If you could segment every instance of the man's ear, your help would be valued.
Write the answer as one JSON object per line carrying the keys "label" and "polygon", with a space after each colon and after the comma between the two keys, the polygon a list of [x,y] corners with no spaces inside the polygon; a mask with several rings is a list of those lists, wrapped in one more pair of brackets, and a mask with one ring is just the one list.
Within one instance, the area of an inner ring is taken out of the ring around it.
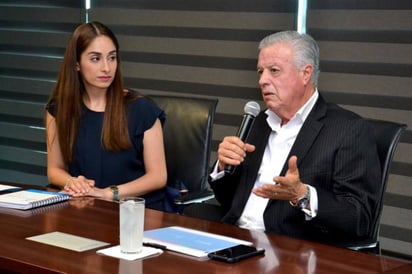
{"label": "man's ear", "polygon": [[309,64],[305,65],[302,71],[303,73],[303,78],[305,85],[309,83],[311,80],[311,78],[313,74],[313,69],[314,71],[313,65]]}

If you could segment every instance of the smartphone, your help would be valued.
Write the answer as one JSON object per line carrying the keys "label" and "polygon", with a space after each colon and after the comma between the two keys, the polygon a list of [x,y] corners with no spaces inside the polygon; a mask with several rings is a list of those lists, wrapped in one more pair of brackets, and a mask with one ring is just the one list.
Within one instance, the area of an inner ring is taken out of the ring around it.
{"label": "smartphone", "polygon": [[208,256],[211,259],[222,261],[229,263],[233,263],[243,259],[262,254],[264,254],[265,250],[263,249],[257,249],[257,248],[253,246],[243,245],[239,245],[209,253]]}

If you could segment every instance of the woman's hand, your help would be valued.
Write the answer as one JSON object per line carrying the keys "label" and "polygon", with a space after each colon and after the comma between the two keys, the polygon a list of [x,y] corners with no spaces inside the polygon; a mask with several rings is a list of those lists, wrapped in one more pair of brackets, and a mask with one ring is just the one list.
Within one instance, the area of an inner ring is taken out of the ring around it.
{"label": "woman's hand", "polygon": [[94,184],[95,184],[94,180],[88,179],[86,177],[80,175],[80,176],[76,177],[72,177],[68,179],[64,187],[64,191],[75,197],[82,196],[86,196],[91,189],[94,188]]}

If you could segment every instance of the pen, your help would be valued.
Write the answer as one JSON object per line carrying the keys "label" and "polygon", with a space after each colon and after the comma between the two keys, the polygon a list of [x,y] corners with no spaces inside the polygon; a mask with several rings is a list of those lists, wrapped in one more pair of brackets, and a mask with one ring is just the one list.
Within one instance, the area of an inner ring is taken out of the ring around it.
{"label": "pen", "polygon": [[165,250],[168,248],[164,245],[163,245],[155,243],[148,242],[144,242],[143,245],[149,247],[157,248],[160,249]]}

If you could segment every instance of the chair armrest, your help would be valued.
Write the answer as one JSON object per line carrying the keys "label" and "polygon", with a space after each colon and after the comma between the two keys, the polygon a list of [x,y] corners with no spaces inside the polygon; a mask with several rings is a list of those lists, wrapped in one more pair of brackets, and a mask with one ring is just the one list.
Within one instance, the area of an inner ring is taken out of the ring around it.
{"label": "chair armrest", "polygon": [[380,248],[379,242],[378,240],[370,239],[363,239],[365,240],[360,240],[356,242],[350,243],[346,243],[342,245],[347,248],[352,250],[366,252],[366,253],[379,254],[381,253]]}
{"label": "chair armrest", "polygon": [[201,203],[210,199],[214,198],[214,192],[208,189],[206,189],[204,190],[198,191],[189,193],[177,198],[174,200],[175,204],[182,205],[190,204],[193,203]]}

